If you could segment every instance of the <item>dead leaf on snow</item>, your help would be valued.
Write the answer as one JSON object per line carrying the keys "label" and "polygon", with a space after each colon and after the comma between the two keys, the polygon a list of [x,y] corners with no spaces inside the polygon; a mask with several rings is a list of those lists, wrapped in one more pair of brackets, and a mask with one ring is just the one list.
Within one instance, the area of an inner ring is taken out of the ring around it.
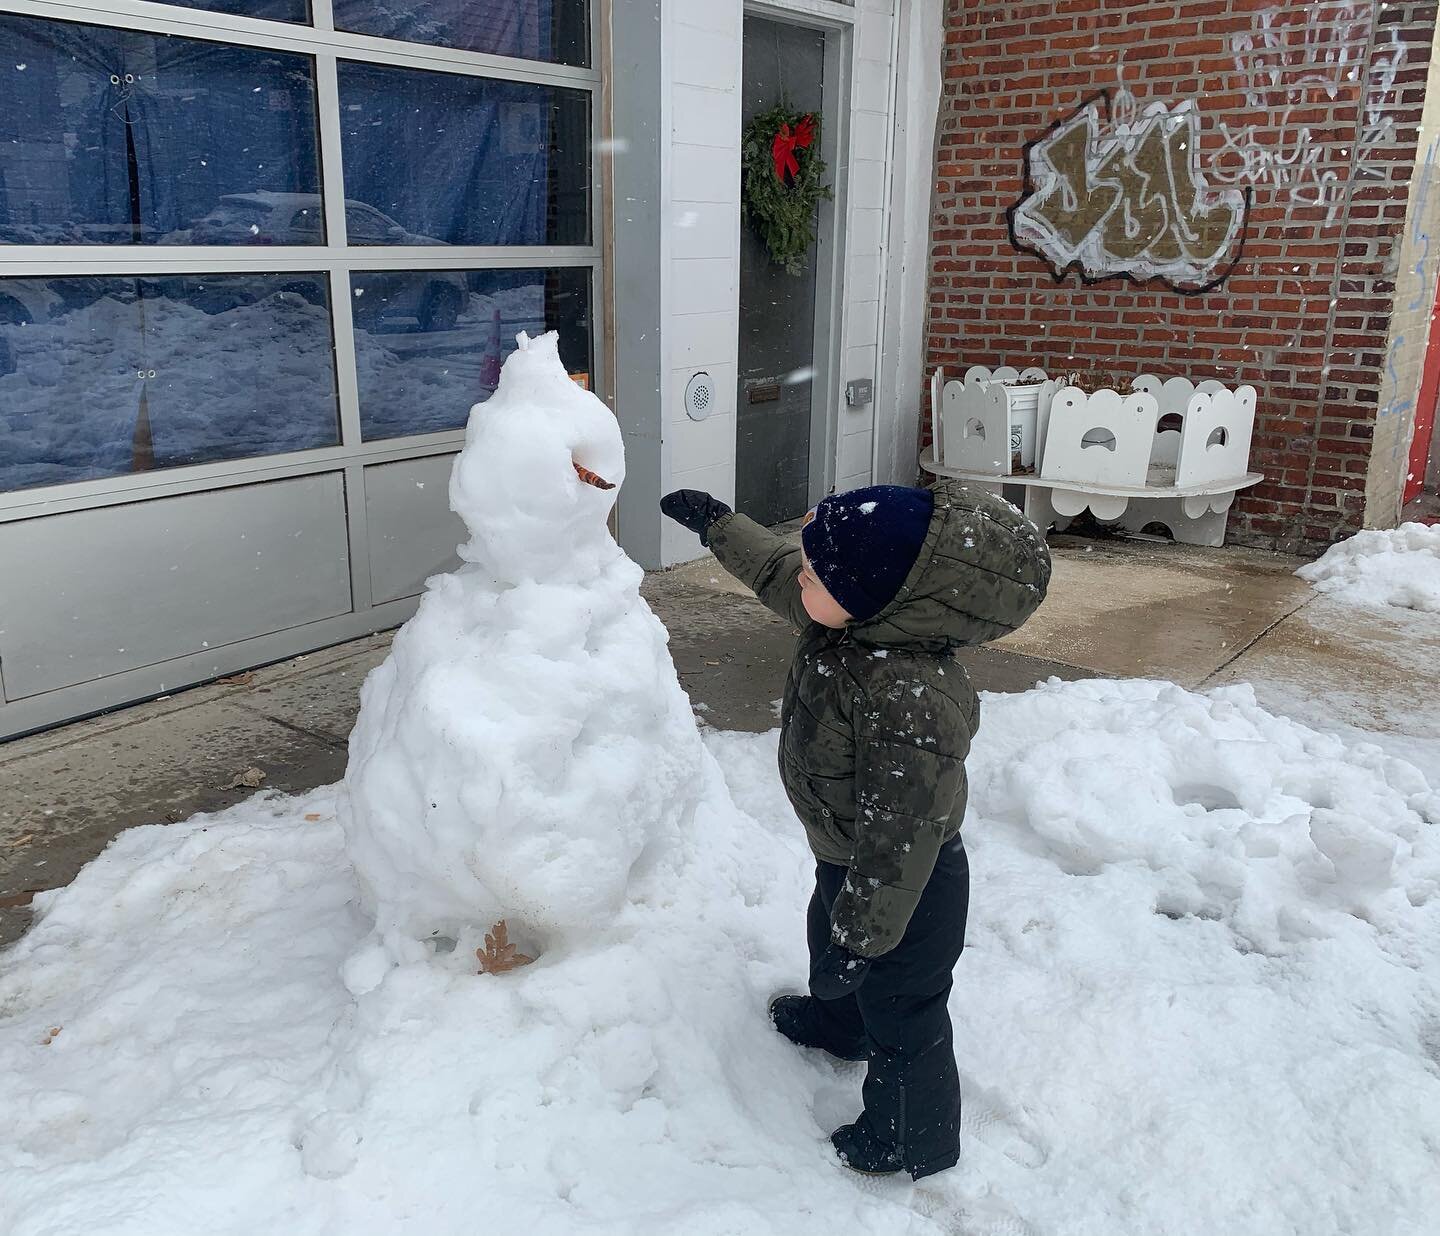
{"label": "dead leaf on snow", "polygon": [[322,819],[321,813],[307,813],[304,817],[305,822],[316,822]]}
{"label": "dead leaf on snow", "polygon": [[257,767],[251,767],[238,774],[222,788],[226,789],[249,788],[257,788],[267,779],[265,771]]}
{"label": "dead leaf on snow", "polygon": [[498,974],[532,963],[534,959],[517,952],[516,946],[508,941],[508,928],[505,920],[499,920],[485,936],[485,948],[475,950],[481,973]]}
{"label": "dead leaf on snow", "polygon": [[57,1026],[49,1029],[46,1035],[40,1039],[40,1045],[50,1045],[57,1036],[61,1033],[63,1026]]}

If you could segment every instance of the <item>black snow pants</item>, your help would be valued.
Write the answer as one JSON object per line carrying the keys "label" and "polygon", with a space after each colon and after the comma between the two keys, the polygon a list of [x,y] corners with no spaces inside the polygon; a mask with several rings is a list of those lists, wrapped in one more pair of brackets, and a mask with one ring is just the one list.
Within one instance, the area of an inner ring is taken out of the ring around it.
{"label": "black snow pants", "polygon": [[[902,940],[893,950],[876,958],[858,991],[835,1001],[816,1000],[817,1028],[828,1043],[846,1055],[869,1049],[862,1119],[882,1142],[896,1146],[908,1171],[923,1175],[955,1165],[959,1151],[960,1091],[947,1003],[952,987],[952,973],[963,948],[969,896],[968,860],[960,837],[945,844]],[[830,911],[847,875],[845,866],[817,863],[817,884],[807,915],[807,933],[812,967],[830,942]]]}

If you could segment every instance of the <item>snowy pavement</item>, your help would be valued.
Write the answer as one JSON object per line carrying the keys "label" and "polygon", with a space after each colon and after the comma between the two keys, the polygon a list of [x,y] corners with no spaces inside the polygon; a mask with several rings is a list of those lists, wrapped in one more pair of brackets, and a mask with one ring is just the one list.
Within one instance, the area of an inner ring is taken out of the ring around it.
{"label": "snowy pavement", "polygon": [[773,769],[773,737],[710,733],[701,807],[674,850],[634,886],[631,902],[612,920],[510,975],[475,975],[474,938],[392,970],[378,987],[352,1000],[338,973],[366,934],[329,789],[291,799],[261,795],[220,815],[126,832],[68,888],[45,896],[41,922],[0,960],[0,1092],[7,1097],[0,1174],[5,1236],[51,1233],[674,1233],[1319,1233],[1397,1235],[1432,1231],[1440,1184],[1440,792],[1414,764],[1266,713],[1242,687],[1198,695],[1168,684],[1135,681],[1052,684],[1022,695],[986,697],[966,833],[975,881],[971,926],[952,1005],[967,1103],[962,1167],[921,1184],[859,1181],[832,1162],[824,1134],[856,1111],[861,1070],[793,1049],[767,1027],[767,995],[801,980],[808,856]]}

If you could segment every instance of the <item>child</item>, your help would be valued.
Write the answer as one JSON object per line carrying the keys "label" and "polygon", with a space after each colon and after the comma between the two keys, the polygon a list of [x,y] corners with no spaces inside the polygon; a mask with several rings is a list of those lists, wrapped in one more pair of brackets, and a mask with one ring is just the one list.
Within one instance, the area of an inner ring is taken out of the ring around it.
{"label": "child", "polygon": [[824,1049],[843,1060],[868,1060],[861,1118],[835,1131],[831,1140],[845,1165],[870,1175],[907,1171],[916,1179],[946,1169],[958,1161],[960,1095],[947,1002],[963,942],[968,902],[968,864],[959,833],[966,805],[965,758],[978,725],[978,700],[953,650],[999,637],[1019,627],[1042,602],[1051,572],[1048,551],[1036,530],[1014,507],[987,493],[942,481],[933,491],[881,485],[828,497],[810,514],[797,547],[700,491],[678,491],[662,500],[663,512],[697,533],[729,571],[802,632],[784,693],[779,756],[781,776],[817,859],[816,889],[809,908],[810,996],[778,996],[769,1008],[776,1029],[799,1045]]}

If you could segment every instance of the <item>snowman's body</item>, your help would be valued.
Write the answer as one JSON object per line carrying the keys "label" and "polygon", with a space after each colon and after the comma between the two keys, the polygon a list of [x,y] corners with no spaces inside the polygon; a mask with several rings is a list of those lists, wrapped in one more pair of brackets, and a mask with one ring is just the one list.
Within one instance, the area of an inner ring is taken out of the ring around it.
{"label": "snowman's body", "polygon": [[418,611],[398,634],[389,658],[365,682],[339,809],[350,856],[391,957],[433,934],[457,935],[504,918],[541,948],[604,923],[619,908],[641,858],[677,834],[700,794],[703,749],[666,647],[666,632],[638,595],[642,572],[617,547],[606,526],[615,495],[580,479],[575,463],[618,485],[623,479],[623,447],[616,419],[601,402],[567,378],[552,334],[532,341],[522,335],[494,397],[473,409],[449,497],[471,532],[458,571],[431,579]]}

